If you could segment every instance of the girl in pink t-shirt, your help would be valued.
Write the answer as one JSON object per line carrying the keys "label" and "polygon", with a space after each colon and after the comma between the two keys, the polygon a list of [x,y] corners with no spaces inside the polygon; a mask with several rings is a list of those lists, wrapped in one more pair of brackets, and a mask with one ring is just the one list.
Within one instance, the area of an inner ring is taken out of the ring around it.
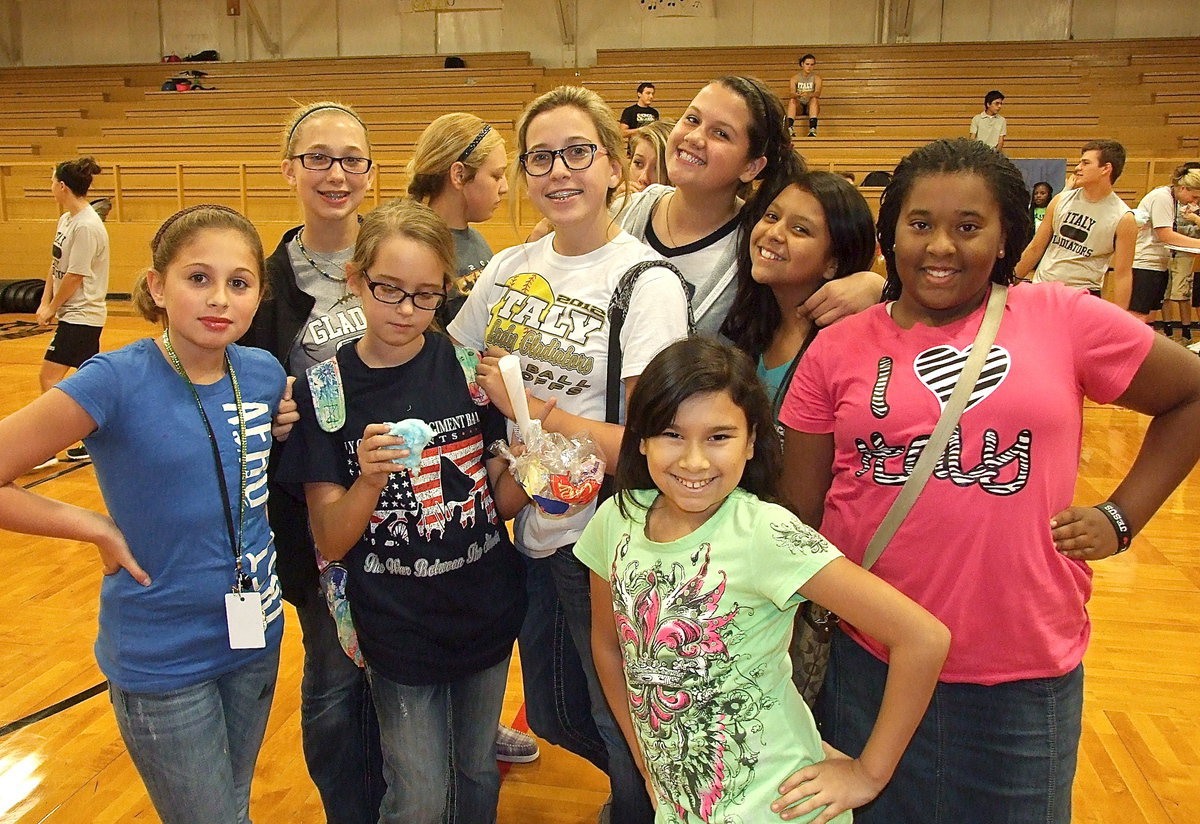
{"label": "girl in pink t-shirt", "polygon": [[[889,786],[855,817],[857,822],[1068,821],[1081,722],[1082,660],[1090,631],[1085,607],[1092,583],[1088,563],[1121,552],[1200,457],[1200,363],[1111,304],[1053,283],[1010,288],[999,331],[951,442],[913,508],[871,571],[925,607],[950,628],[953,643],[931,706]],[[984,303],[993,283],[1008,284],[1031,231],[1028,191],[1012,162],[978,142],[964,139],[931,143],[903,159],[882,199],[877,227],[888,271],[886,303],[835,325],[818,336],[798,369],[780,415],[785,431],[785,494],[802,515],[853,560],[859,560],[936,424],[981,322]],[[844,621],[834,643],[821,712],[827,741],[849,754],[860,751],[879,703],[888,654],[876,640]],[[1084,397],[1153,415],[1139,458],[1106,502],[1095,507],[1071,507],[1079,458]]]}

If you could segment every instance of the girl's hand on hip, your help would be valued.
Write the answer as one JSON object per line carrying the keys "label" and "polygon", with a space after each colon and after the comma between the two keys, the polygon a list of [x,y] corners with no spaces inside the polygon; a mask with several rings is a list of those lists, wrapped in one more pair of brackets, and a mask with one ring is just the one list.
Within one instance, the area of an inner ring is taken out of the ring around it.
{"label": "girl's hand on hip", "polygon": [[1091,561],[1102,559],[1116,554],[1118,547],[1116,531],[1103,513],[1093,507],[1078,507],[1072,506],[1054,515],[1050,520],[1051,534],[1057,551],[1066,557],[1074,560]]}
{"label": "girl's hand on hip", "polygon": [[401,463],[395,463],[393,459],[406,457],[410,454],[403,438],[390,435],[390,427],[384,423],[373,423],[366,426],[356,451],[360,473],[358,480],[380,490],[385,487],[391,474],[408,470]]}
{"label": "girl's hand on hip", "polygon": [[150,576],[139,565],[128,546],[123,535],[109,516],[97,513],[97,517],[104,519],[102,535],[95,542],[99,552],[102,564],[102,571],[105,576],[116,574],[122,569],[126,570],[134,580],[144,586],[149,586],[151,582]]}
{"label": "girl's hand on hip", "polygon": [[866,804],[877,796],[885,784],[868,775],[860,760],[851,758],[823,742],[826,759],[797,771],[787,778],[779,788],[780,798],[771,804],[771,810],[785,820],[791,820],[813,812],[823,807],[819,815],[812,820],[812,824],[824,824],[844,812]]}

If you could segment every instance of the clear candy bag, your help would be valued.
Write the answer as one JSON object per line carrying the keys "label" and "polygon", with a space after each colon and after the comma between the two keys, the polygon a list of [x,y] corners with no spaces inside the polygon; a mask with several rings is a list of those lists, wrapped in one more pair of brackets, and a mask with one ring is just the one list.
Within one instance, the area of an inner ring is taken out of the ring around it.
{"label": "clear candy bag", "polygon": [[584,433],[570,438],[559,433],[545,432],[541,429],[540,421],[530,421],[522,454],[515,455],[505,442],[497,441],[490,447],[493,453],[506,459],[514,477],[543,513],[552,517],[565,517],[583,510],[597,497],[604,477],[605,465],[593,440]]}

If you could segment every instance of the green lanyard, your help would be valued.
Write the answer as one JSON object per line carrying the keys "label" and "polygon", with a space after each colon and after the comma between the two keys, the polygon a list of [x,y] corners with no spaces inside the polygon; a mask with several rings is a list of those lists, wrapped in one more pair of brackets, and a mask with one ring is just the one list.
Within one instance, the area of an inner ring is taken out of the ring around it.
{"label": "green lanyard", "polygon": [[228,532],[236,570],[236,581],[232,591],[236,593],[253,591],[253,582],[244,572],[242,564],[241,538],[244,533],[246,488],[247,484],[247,436],[243,405],[238,381],[227,350],[225,354],[225,363],[229,373],[235,400],[240,441],[239,460],[240,487],[238,501],[239,522],[236,532],[233,523],[229,493],[225,478],[217,439],[196,389],[179,359],[170,341],[169,330],[164,329],[162,336],[164,347],[173,366],[190,390],[210,439]]}

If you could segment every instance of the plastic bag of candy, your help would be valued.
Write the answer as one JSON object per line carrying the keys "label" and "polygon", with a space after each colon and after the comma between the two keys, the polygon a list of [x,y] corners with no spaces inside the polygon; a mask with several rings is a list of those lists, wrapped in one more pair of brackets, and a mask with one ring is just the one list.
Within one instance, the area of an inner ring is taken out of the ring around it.
{"label": "plastic bag of candy", "polygon": [[506,459],[514,477],[543,513],[552,517],[565,517],[581,511],[594,501],[599,492],[604,476],[605,465],[593,440],[584,433],[570,438],[559,433],[545,432],[541,429],[540,421],[531,421],[525,436],[524,450],[516,456],[504,441],[496,441],[490,448],[493,453]]}

